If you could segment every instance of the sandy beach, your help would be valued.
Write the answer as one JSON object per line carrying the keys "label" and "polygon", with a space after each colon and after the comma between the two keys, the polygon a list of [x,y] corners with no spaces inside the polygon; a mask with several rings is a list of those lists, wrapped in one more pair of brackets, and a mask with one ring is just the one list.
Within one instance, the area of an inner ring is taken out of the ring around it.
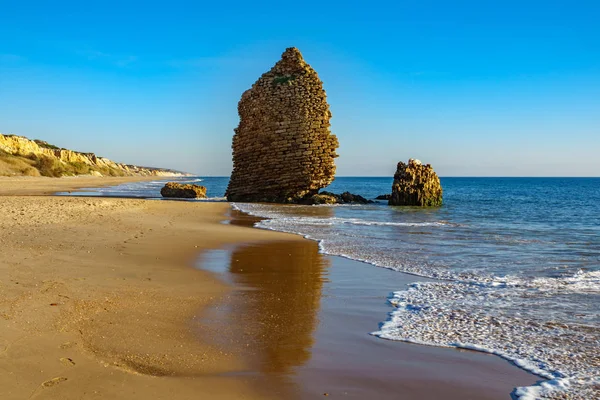
{"label": "sandy beach", "polygon": [[[441,398],[509,399],[512,387],[534,383],[538,379],[495,357],[483,354],[389,342],[367,335],[378,326],[376,317],[363,317],[384,304],[389,292],[373,291],[389,278],[386,271],[355,262],[365,269],[346,274],[349,261],[320,255],[316,243],[295,236],[251,228],[252,219],[232,215],[228,204],[21,195],[41,194],[102,184],[115,184],[118,179],[79,178],[75,179],[1,178],[0,183],[0,342],[2,349],[0,360],[0,399],[189,399],[316,398],[325,395],[335,398]],[[361,288],[355,301],[349,303],[348,290]]]}
{"label": "sandy beach", "polygon": [[[223,372],[235,372],[243,367],[236,355],[204,344],[189,330],[189,322],[205,305],[219,301],[228,288],[209,274],[192,268],[197,256],[202,250],[240,241],[281,239],[300,240],[292,236],[220,224],[229,208],[225,203],[206,204],[115,199],[27,196],[13,196],[21,187],[29,194],[89,185],[91,181],[63,179],[14,179],[3,179],[1,192],[13,195],[0,197],[0,333],[2,352],[0,359],[0,398],[7,399],[42,398],[81,399],[173,398],[174,391],[179,399],[198,398],[198,392],[214,398],[254,398],[245,378],[223,376]],[[113,184],[115,178],[101,183]]]}

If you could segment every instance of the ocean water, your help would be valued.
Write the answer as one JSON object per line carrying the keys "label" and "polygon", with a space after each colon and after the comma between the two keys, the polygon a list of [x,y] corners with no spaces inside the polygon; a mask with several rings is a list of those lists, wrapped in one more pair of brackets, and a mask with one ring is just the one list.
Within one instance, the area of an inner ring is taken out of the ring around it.
{"label": "ocean water", "polygon": [[[261,228],[297,233],[318,241],[324,253],[360,260],[377,266],[415,275],[415,283],[407,288],[399,288],[390,299],[396,310],[388,316],[382,306],[381,325],[371,333],[382,338],[430,345],[469,348],[496,354],[544,378],[537,386],[515,389],[514,397],[523,399],[556,398],[600,399],[600,178],[442,178],[444,205],[439,208],[388,207],[385,201],[367,205],[297,206],[235,203],[234,208],[266,219],[257,224]],[[390,192],[392,178],[338,178],[327,190],[338,192],[348,191],[370,198]],[[142,197],[158,197],[161,184],[146,183],[103,189],[103,195],[126,195],[128,190]],[[202,182],[211,198],[222,200],[228,179],[194,177],[180,180]],[[419,276],[435,278],[436,282],[419,282]]]}
{"label": "ocean water", "polygon": [[113,186],[85,188],[70,192],[59,192],[55,195],[77,196],[112,197],[122,197],[152,199],[162,199],[160,191],[166,182],[178,182],[184,184],[188,183],[193,184],[202,185],[207,187],[207,199],[200,199],[196,201],[225,201],[224,194],[226,190],[228,182],[228,178],[224,177],[205,177],[191,176],[189,177],[171,177],[160,179],[155,181],[133,182]]}

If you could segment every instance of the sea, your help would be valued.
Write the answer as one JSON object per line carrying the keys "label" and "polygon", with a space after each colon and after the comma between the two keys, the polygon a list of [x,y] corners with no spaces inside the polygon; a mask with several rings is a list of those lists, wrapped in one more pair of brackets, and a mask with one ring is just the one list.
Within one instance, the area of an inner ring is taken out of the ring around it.
{"label": "sea", "polygon": [[[235,209],[262,218],[256,227],[298,234],[318,242],[322,253],[349,258],[414,276],[414,283],[391,294],[388,301],[394,306],[392,314],[382,306],[381,324],[370,333],[381,338],[435,346],[466,348],[495,354],[543,378],[536,386],[516,388],[513,397],[527,400],[545,398],[600,399],[600,178],[447,178],[440,178],[444,191],[444,205],[436,208],[391,207],[384,201],[363,205],[330,205],[308,206],[232,203]],[[391,192],[392,179],[388,177],[338,177],[326,190],[338,193],[346,191],[371,199]],[[159,199],[164,181],[131,183],[107,188],[90,188],[68,195],[117,196]],[[181,182],[197,183],[207,187],[208,201],[224,201],[228,177],[198,177],[174,178]],[[435,281],[420,281],[419,277],[433,278]]]}

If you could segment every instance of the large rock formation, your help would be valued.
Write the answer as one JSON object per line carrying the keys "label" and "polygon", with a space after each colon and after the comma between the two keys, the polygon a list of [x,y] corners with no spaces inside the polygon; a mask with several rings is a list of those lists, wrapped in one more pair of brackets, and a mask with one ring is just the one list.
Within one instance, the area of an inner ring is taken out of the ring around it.
{"label": "large rock formation", "polygon": [[415,206],[442,206],[442,188],[439,179],[430,164],[424,165],[418,160],[410,159],[408,163],[399,162],[397,166],[397,170],[394,176],[391,198],[390,197],[388,205]]}
{"label": "large rock formation", "polygon": [[333,181],[335,170],[334,160],[338,143],[337,138],[329,132],[331,115],[322,83],[317,74],[304,60],[299,50],[295,48],[288,48],[272,69],[260,77],[248,91],[244,92],[238,105],[240,121],[233,138],[233,170],[226,195],[229,201],[292,203],[313,195]]}
{"label": "large rock formation", "polygon": [[207,188],[203,186],[196,185],[190,184],[182,184],[175,182],[168,182],[161,190],[161,196],[168,198],[206,198],[206,192]]}

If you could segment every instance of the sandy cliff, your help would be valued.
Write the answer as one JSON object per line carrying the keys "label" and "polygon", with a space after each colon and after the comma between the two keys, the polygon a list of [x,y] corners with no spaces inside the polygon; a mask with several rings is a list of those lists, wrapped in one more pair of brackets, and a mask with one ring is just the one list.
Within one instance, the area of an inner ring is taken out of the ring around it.
{"label": "sandy cliff", "polygon": [[188,174],[173,170],[138,166],[119,163],[103,157],[99,157],[92,153],[83,153],[57,147],[42,141],[29,139],[21,136],[0,134],[0,175],[60,176],[79,175],[113,176],[131,176],[135,175],[150,176],[180,176]]}

